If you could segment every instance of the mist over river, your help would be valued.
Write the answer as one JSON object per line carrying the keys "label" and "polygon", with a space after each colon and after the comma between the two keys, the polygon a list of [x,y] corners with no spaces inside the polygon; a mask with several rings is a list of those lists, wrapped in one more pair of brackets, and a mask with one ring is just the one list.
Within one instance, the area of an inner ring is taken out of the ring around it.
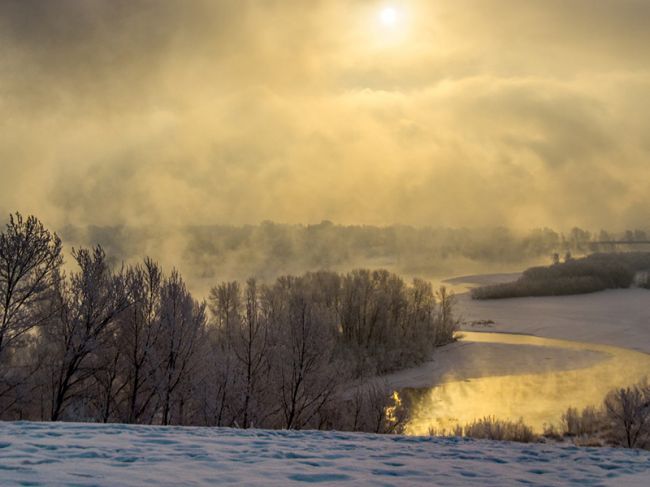
{"label": "mist over river", "polygon": [[[562,414],[570,407],[581,409],[588,406],[599,406],[608,392],[615,388],[633,384],[646,377],[650,368],[650,354],[613,346],[516,334],[463,331],[460,338],[461,342],[541,347],[599,354],[599,359],[588,365],[580,364],[577,368],[563,367],[559,370],[550,370],[540,361],[539,371],[488,376],[461,380],[443,380],[441,384],[431,388],[407,388],[400,390],[400,395],[412,404],[411,415],[405,431],[412,435],[424,435],[433,430],[439,432],[452,430],[456,425],[464,425],[478,419],[489,416],[504,420],[517,420],[521,418],[537,432],[541,433],[545,425],[560,423]],[[500,359],[508,361],[508,355],[504,354]]]}

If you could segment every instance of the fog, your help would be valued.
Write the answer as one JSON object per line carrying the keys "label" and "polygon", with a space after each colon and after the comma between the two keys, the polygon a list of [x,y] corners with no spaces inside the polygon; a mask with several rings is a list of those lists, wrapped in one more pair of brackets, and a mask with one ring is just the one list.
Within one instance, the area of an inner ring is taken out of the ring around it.
{"label": "fog", "polygon": [[575,256],[595,251],[627,250],[647,248],[649,244],[612,246],[595,242],[621,239],[646,241],[649,231],[638,230],[621,233],[600,231],[592,232],[577,228],[562,232],[546,228],[527,230],[517,230],[500,227],[455,228],[395,225],[389,226],[341,225],[326,221],[314,225],[282,224],[266,221],[259,225],[211,225],[65,226],[57,229],[66,250],[99,244],[104,247],[113,264],[140,262],[145,255],[162,263],[166,269],[176,268],[182,272],[193,292],[206,297],[211,287],[224,280],[244,281],[251,276],[268,283],[279,276],[326,269],[343,273],[355,268],[385,268],[406,278],[417,277],[433,281],[436,287],[449,277],[467,274],[520,271],[529,266],[550,264],[555,253],[563,257],[568,252]]}
{"label": "fog", "polygon": [[[523,373],[466,378],[459,380],[450,377],[435,388],[405,391],[405,395],[412,395],[414,402],[413,416],[407,426],[409,434],[426,435],[430,430],[449,433],[458,425],[464,425],[478,418],[492,416],[505,420],[511,420],[521,417],[538,432],[542,432],[543,427],[559,423],[561,416],[570,407],[582,408],[599,405],[610,389],[633,384],[645,378],[650,360],[647,354],[622,348],[502,333],[479,333],[465,332],[466,339],[471,342],[492,343],[525,344],[533,347],[529,352],[538,362],[535,373]],[[547,348],[537,356],[534,347],[545,347],[601,353],[604,358],[588,366],[575,366],[575,360],[566,360],[570,365],[567,370],[548,370],[544,363],[544,353],[548,354]]]}
{"label": "fog", "polygon": [[[169,229],[187,225],[245,225],[270,220],[292,224],[329,220],[344,224],[462,227],[506,226],[518,230],[546,226],[625,229],[647,225],[650,214],[649,143],[650,122],[649,3],[644,0],[486,0],[393,1],[403,15],[390,32],[376,21],[382,1],[268,1],[8,0],[0,3],[0,212],[36,213],[51,228],[102,226]],[[175,252],[175,239],[166,239],[166,254]]]}

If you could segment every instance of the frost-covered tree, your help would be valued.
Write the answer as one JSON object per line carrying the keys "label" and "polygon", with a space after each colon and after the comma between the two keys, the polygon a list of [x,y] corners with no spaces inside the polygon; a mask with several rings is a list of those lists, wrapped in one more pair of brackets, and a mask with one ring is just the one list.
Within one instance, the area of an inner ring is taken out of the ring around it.
{"label": "frost-covered tree", "polygon": [[604,402],[605,415],[609,424],[610,440],[614,443],[630,448],[647,448],[650,444],[650,385],[646,382],[639,384],[614,390],[609,393]]}
{"label": "frost-covered tree", "polygon": [[200,412],[201,420],[203,424],[215,426],[233,426],[238,420],[237,416],[243,405],[242,396],[244,373],[243,362],[239,360],[234,351],[235,337],[239,336],[239,330],[242,325],[243,311],[241,288],[238,282],[224,282],[210,290],[209,307],[212,317],[211,326],[208,330],[208,349],[201,379],[202,387],[196,392],[202,397]]}
{"label": "frost-covered tree", "polygon": [[122,272],[115,273],[109,268],[104,250],[98,246],[91,250],[83,249],[73,251],[73,256],[79,267],[79,271],[72,273],[68,282],[59,283],[57,295],[51,304],[58,312],[53,322],[44,329],[50,346],[51,399],[51,420],[58,420],[71,400],[76,399],[85,403],[84,387],[100,363],[97,358],[119,316],[129,305],[125,288],[124,276]]}
{"label": "frost-covered tree", "polygon": [[61,272],[61,242],[33,217],[25,219],[15,214],[0,237],[0,419],[32,419],[114,421],[138,423],[223,425],[244,427],[337,428],[396,431],[398,422],[389,419],[390,398],[380,389],[367,390],[355,401],[341,392],[353,380],[415,364],[428,359],[434,347],[451,341],[456,324],[453,297],[443,289],[436,294],[427,282],[415,279],[411,285],[387,270],[358,270],[343,274],[326,271],[282,277],[269,284],[225,282],[211,290],[209,314],[206,303],[195,300],[177,270],[166,276],[158,264],[147,258],[143,264],[113,270],[102,247],[72,251],[78,269],[67,276]]}
{"label": "frost-covered tree", "polygon": [[281,414],[280,426],[287,429],[300,429],[306,426],[315,426],[314,421],[334,395],[336,388],[346,376],[335,367],[339,365],[335,359],[336,321],[332,313],[317,296],[311,280],[309,276],[302,278],[282,278],[266,294],[275,294],[274,298],[267,298],[267,302],[272,300],[281,301],[284,305],[274,307],[269,313],[269,325],[273,333],[272,360],[272,372],[274,397]]}
{"label": "frost-covered tree", "polygon": [[122,420],[131,423],[150,422],[152,414],[151,410],[156,391],[155,377],[158,366],[155,359],[155,348],[161,336],[161,292],[163,281],[163,274],[159,265],[150,259],[145,259],[144,264],[129,268],[126,273],[126,288],[130,306],[120,317],[119,328],[119,345],[123,353],[122,370],[124,385],[125,404],[122,409]]}
{"label": "frost-covered tree", "polygon": [[233,329],[228,329],[228,338],[235,356],[241,368],[242,378],[242,404],[239,425],[244,428],[250,427],[259,416],[256,412],[263,412],[258,396],[258,392],[268,374],[269,366],[268,358],[269,336],[268,320],[261,314],[259,290],[257,283],[254,279],[249,279],[244,290],[243,311],[243,316],[238,320],[239,326]]}
{"label": "frost-covered tree", "polygon": [[[39,220],[32,216],[25,218],[19,213],[10,216],[4,231],[0,235],[0,399],[9,394],[32,372],[29,357],[18,353],[18,349],[24,348],[34,338],[30,333],[46,322],[49,316],[47,312],[49,308],[44,304],[60,277],[60,267],[62,263],[61,242],[56,234],[50,233]],[[7,406],[0,404],[0,412]]]}
{"label": "frost-covered tree", "polygon": [[51,233],[32,215],[25,220],[19,212],[11,216],[4,232],[0,233],[0,354],[32,329],[40,324],[45,317],[34,315],[39,309],[38,303],[46,297],[48,292],[59,277],[59,269],[62,263],[61,250],[61,242],[56,234]]}
{"label": "frost-covered tree", "polygon": [[206,315],[206,305],[193,299],[179,273],[174,270],[162,284],[160,298],[160,321],[159,336],[156,345],[156,360],[158,372],[157,376],[160,422],[164,425],[183,422],[185,404],[190,398],[187,392],[190,388],[192,376],[196,371],[199,346],[205,337]]}

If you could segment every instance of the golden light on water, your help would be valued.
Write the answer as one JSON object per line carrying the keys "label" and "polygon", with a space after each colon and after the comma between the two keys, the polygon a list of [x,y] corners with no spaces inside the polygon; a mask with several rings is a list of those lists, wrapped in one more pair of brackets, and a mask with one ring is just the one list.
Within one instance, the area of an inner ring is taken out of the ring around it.
{"label": "golden light on water", "polygon": [[394,391],[391,397],[392,401],[392,405],[387,407],[385,411],[385,415],[387,420],[389,424],[396,424],[399,420],[397,413],[399,408],[402,406],[402,401],[398,392]]}
{"label": "golden light on water", "polygon": [[616,347],[521,335],[466,332],[463,339],[467,341],[562,348],[568,350],[580,350],[603,353],[604,359],[589,367],[563,371],[489,377],[447,382],[428,390],[405,390],[401,392],[402,400],[407,394],[414,401],[406,431],[409,435],[427,435],[432,431],[449,433],[458,425],[463,426],[475,420],[490,416],[498,419],[516,421],[521,418],[537,432],[541,433],[545,425],[557,425],[568,407],[583,408],[589,406],[600,406],[606,394],[612,389],[633,384],[644,378],[650,370],[650,355],[635,351]]}

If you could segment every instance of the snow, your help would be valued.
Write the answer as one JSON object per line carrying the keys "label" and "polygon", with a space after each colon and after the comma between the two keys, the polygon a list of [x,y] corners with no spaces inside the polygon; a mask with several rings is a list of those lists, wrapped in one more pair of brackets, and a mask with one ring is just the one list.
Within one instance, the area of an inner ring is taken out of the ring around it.
{"label": "snow", "polygon": [[466,321],[481,320],[492,320],[496,323],[485,331],[494,331],[529,334],[539,336],[622,347],[650,353],[650,290],[635,288],[631,289],[611,290],[588,294],[572,296],[516,298],[497,300],[472,300],[468,294],[458,295],[459,310]]}
{"label": "snow", "polygon": [[448,285],[457,286],[464,285],[465,288],[470,287],[506,283],[515,281],[522,276],[522,272],[512,272],[508,273],[477,274],[455,277],[446,279],[441,283]]}
{"label": "snow", "polygon": [[60,486],[64,485],[87,486],[183,485],[190,486],[224,484],[249,485],[294,485],[314,483],[345,485],[428,485],[453,486],[476,485],[486,486],[529,485],[647,485],[650,472],[650,452],[602,448],[582,448],[545,444],[518,444],[454,438],[412,437],[313,431],[308,432],[148,426],[13,422],[0,424],[0,484],[4,486],[33,485]]}

